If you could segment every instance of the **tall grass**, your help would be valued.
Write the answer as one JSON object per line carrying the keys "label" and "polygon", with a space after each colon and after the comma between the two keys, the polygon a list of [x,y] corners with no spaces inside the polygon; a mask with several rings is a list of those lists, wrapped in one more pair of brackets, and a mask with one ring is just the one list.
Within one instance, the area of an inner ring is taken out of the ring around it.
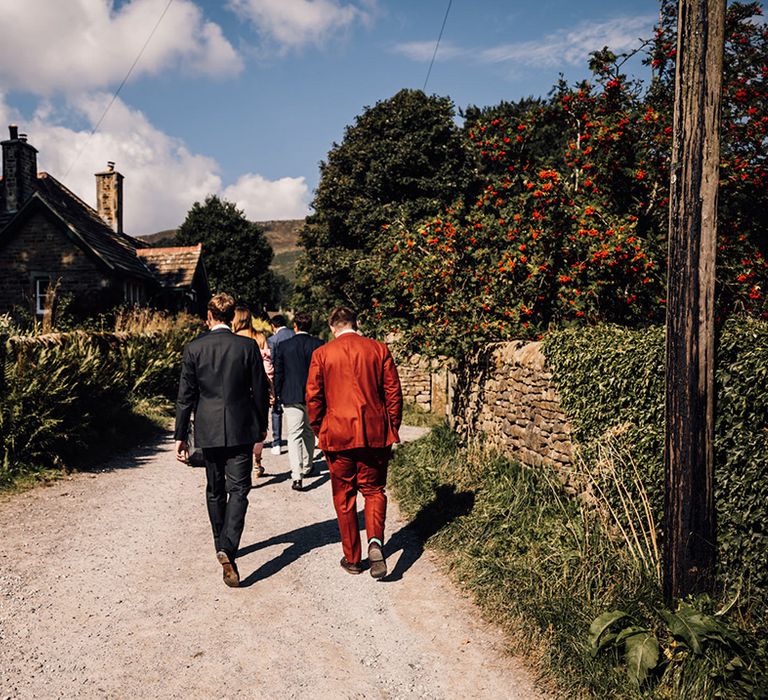
{"label": "tall grass", "polygon": [[[620,609],[630,618],[655,628],[663,602],[659,579],[659,556],[656,527],[640,472],[617,442],[607,441],[599,463],[576,465],[585,491],[578,499],[564,494],[559,474],[546,468],[531,469],[511,461],[478,444],[467,447],[445,425],[397,452],[390,469],[390,484],[404,512],[418,522],[439,503],[442,526],[428,539],[428,544],[443,551],[448,568],[459,583],[470,590],[488,617],[508,630],[511,650],[528,655],[568,698],[680,698],[735,697],[751,697],[733,687],[721,653],[716,664],[669,653],[642,687],[629,678],[619,649],[611,648],[596,657],[591,654],[588,633],[592,620],[609,610]],[[658,632],[668,645],[663,648],[675,650],[675,641]],[[625,473],[633,474],[634,483],[626,482]]]}
{"label": "tall grass", "polygon": [[0,486],[7,486],[26,476],[52,469],[76,468],[93,457],[134,442],[166,422],[171,398],[177,383],[182,346],[194,333],[197,322],[185,317],[173,319],[145,312],[136,312],[119,318],[116,333],[74,332],[10,337],[3,346],[2,391],[0,395]]}

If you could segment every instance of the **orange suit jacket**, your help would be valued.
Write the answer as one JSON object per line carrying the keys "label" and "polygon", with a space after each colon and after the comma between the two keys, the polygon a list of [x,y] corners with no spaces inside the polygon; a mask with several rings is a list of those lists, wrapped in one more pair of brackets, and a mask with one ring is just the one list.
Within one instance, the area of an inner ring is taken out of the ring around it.
{"label": "orange suit jacket", "polygon": [[306,403],[311,427],[319,439],[318,444],[321,450],[332,452],[366,447],[383,448],[399,441],[398,431],[402,418],[402,392],[398,373],[389,349],[385,344],[349,331],[317,349],[312,356],[306,388]]}

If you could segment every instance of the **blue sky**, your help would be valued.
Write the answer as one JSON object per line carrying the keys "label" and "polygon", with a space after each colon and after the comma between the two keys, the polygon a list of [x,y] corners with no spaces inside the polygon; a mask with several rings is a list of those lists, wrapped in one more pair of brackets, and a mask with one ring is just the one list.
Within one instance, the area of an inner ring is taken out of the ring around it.
{"label": "blue sky", "polygon": [[[89,202],[96,200],[93,174],[113,159],[125,177],[125,219],[128,232],[142,234],[178,225],[193,202],[213,192],[238,203],[253,220],[304,216],[318,180],[318,164],[365,106],[389,97],[402,88],[422,88],[448,2],[437,0],[173,0],[149,45],[94,136],[88,137],[169,0],[25,0],[0,0],[0,128],[15,122],[39,150],[39,169],[48,171]],[[621,51],[639,45],[639,37],[649,37],[659,9],[655,0],[505,2],[501,0],[454,0],[427,88],[430,93],[450,96],[457,106],[484,105],[547,93],[562,72],[570,82],[587,77],[587,54],[606,45]]]}

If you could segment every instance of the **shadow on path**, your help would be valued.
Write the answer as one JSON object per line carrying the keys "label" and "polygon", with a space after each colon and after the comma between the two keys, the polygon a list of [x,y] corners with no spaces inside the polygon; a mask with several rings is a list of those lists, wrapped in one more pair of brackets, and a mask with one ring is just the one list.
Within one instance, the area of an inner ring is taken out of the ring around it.
{"label": "shadow on path", "polygon": [[143,467],[147,464],[152,462],[162,448],[173,443],[172,434],[166,432],[148,436],[129,447],[125,445],[112,445],[111,449],[103,445],[84,450],[76,462],[73,462],[71,466],[77,471],[85,473],[105,473]]}
{"label": "shadow on path", "polygon": [[393,569],[380,581],[387,582],[401,580],[404,574],[422,555],[426,541],[455,519],[470,513],[474,507],[475,493],[466,491],[456,493],[454,485],[441,485],[436,490],[434,500],[422,508],[412,521],[393,534],[385,546],[385,552],[388,558],[398,551],[402,552]]}
{"label": "shadow on path", "polygon": [[[325,521],[305,526],[273,537],[267,540],[249,545],[239,550],[238,555],[239,559],[262,549],[281,544],[289,545],[279,556],[263,564],[240,582],[240,587],[247,587],[276,573],[313,549],[340,542],[340,536],[337,520],[333,518]],[[359,523],[362,524],[362,513],[358,514]]]}
{"label": "shadow on path", "polygon": [[[475,502],[475,493],[467,491],[456,492],[454,485],[441,485],[435,490],[435,499],[422,508],[412,521],[393,534],[384,547],[387,558],[401,552],[394,567],[382,581],[389,582],[401,580],[404,574],[423,555],[425,542],[455,519],[471,513]],[[241,581],[240,587],[248,587],[275,574],[315,548],[341,543],[337,520],[334,518],[299,528],[241,548],[237,554],[240,559],[260,550],[281,544],[288,545],[278,556],[263,564]],[[321,474],[310,485],[305,487],[305,491],[317,488],[329,480],[329,473],[321,470]],[[291,478],[289,472],[277,474],[258,486],[285,481]],[[364,511],[359,511],[358,516],[358,527],[364,531]]]}

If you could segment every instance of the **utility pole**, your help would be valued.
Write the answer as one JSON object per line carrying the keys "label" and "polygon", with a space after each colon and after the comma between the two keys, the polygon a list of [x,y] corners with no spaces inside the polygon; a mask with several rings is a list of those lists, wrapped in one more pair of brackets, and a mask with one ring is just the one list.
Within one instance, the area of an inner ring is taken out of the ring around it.
{"label": "utility pole", "polygon": [[664,592],[667,600],[712,589],[716,562],[716,541],[714,495],[714,380],[715,346],[714,307],[717,210],[720,146],[720,103],[723,63],[726,0],[679,0],[673,142],[670,194],[666,353],[665,513]]}

